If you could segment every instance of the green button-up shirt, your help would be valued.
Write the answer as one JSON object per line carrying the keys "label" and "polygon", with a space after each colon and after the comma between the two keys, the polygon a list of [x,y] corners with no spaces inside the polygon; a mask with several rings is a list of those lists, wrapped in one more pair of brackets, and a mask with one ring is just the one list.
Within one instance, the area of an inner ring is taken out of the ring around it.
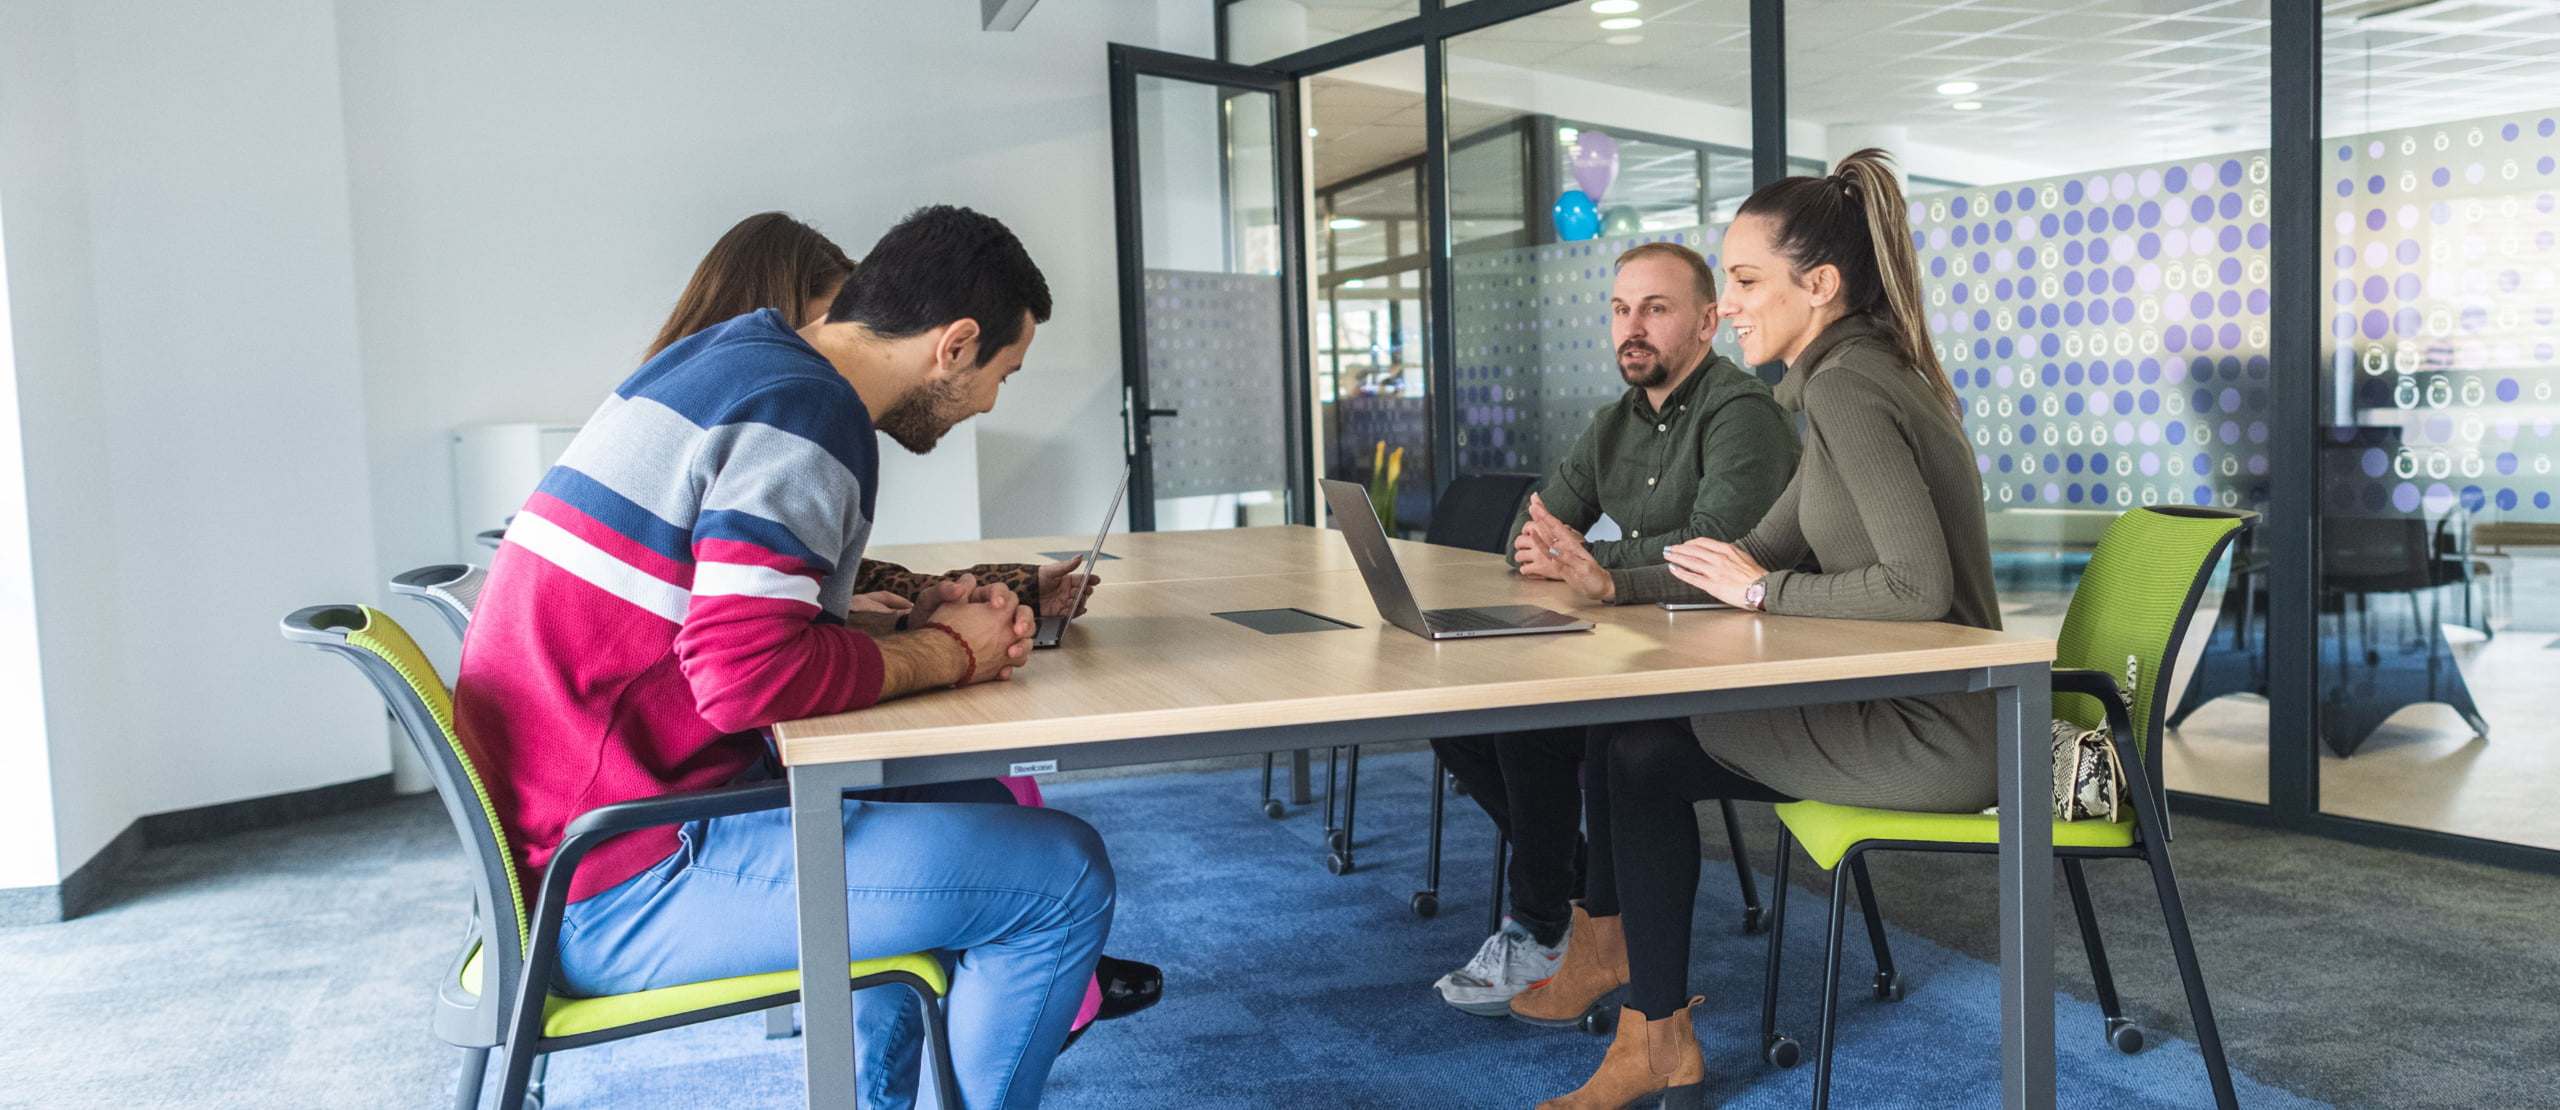
{"label": "green button-up shirt", "polygon": [[[1621,399],[1599,410],[1567,456],[1553,467],[1539,488],[1543,504],[1563,523],[1585,531],[1604,513],[1620,526],[1623,538],[1588,545],[1597,562],[1612,572],[1619,604],[1647,602],[1681,592],[1663,562],[1663,549],[1701,536],[1730,541],[1747,534],[1785,489],[1795,469],[1800,450],[1790,417],[1758,378],[1712,351],[1702,366],[1672,391],[1657,411],[1643,389],[1631,387]],[[1515,540],[1528,520],[1524,508],[1509,532]]]}

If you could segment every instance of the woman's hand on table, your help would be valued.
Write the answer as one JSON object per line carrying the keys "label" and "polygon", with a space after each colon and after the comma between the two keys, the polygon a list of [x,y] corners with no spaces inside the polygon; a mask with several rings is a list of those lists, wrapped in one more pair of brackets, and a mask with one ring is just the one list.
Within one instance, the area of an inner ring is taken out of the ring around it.
{"label": "woman's hand on table", "polygon": [[1731,543],[1707,538],[1698,538],[1664,549],[1664,557],[1672,573],[1677,579],[1738,608],[1756,608],[1746,603],[1746,591],[1769,574],[1750,555]]}

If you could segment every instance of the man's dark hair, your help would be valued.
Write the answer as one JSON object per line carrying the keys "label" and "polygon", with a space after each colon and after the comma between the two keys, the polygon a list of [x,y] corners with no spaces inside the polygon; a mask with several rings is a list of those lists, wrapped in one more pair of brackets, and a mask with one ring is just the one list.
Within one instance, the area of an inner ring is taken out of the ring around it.
{"label": "man's dark hair", "polygon": [[977,365],[982,366],[1021,337],[1025,312],[1037,323],[1049,320],[1053,305],[1046,280],[1013,233],[1001,221],[966,208],[939,204],[916,210],[887,232],[855,268],[830,307],[828,321],[859,323],[883,338],[907,338],[969,318],[980,328]]}

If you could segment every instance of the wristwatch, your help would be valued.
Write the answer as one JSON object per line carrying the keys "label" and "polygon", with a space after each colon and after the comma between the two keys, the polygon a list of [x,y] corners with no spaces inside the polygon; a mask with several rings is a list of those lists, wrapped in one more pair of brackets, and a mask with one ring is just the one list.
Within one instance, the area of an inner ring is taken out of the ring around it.
{"label": "wristwatch", "polygon": [[1762,611],[1766,591],[1764,582],[1755,581],[1746,588],[1743,595],[1743,602],[1745,607],[1754,611]]}

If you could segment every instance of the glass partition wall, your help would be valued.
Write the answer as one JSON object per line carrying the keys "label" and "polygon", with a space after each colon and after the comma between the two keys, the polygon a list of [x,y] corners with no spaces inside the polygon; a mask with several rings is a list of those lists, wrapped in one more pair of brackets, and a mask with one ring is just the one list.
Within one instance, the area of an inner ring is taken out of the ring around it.
{"label": "glass partition wall", "polygon": [[[2560,53],[2560,13],[2538,5],[2315,3],[2305,0],[1915,2],[1231,0],[1309,27],[1286,60],[1321,107],[1323,80],[1399,54],[1402,124],[1400,161],[1330,162],[1316,135],[1313,371],[1329,410],[1318,464],[1370,478],[1379,442],[1408,445],[1396,523],[1410,534],[1427,522],[1429,488],[1468,471],[1543,471],[1621,385],[1608,354],[1606,296],[1616,254],[1647,239],[1686,243],[1712,258],[1734,208],[1774,168],[1815,175],[1849,150],[1880,145],[1901,161],[1935,341],[1961,396],[1984,482],[2008,627],[2054,631],[2096,539],[2113,515],[2145,505],[2207,504],[2262,513],[2261,525],[2212,578],[2174,674],[2167,778],[2191,808],[2371,842],[2560,872],[2560,825],[2538,801],[2560,787],[2545,657],[2560,647],[2560,479],[2551,474],[2559,390],[2559,98],[2540,77]],[[2300,171],[2318,143],[2318,316],[2275,275],[2313,250],[2277,198],[2313,196]],[[2278,111],[2319,97],[2317,131]],[[2320,28],[2320,61],[2302,34],[2274,41],[2284,24]],[[1755,35],[1752,9],[1784,17]]]}
{"label": "glass partition wall", "polygon": [[2335,11],[2325,23],[2324,188],[2326,371],[2320,380],[2319,794],[2324,812],[2370,821],[2560,849],[2560,813],[2546,803],[2560,787],[2560,712],[2551,677],[2560,666],[2560,478],[2553,473],[2560,337],[2555,157],[2560,157],[2560,89],[2543,77],[2560,58],[2560,11],[2519,7],[2494,11],[2406,5],[2380,12]]}

